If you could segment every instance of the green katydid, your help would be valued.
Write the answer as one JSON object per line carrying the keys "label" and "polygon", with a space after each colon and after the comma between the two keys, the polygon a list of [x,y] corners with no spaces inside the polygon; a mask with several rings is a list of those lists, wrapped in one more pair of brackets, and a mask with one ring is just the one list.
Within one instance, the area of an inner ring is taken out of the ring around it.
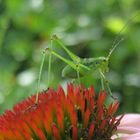
{"label": "green katydid", "polygon": [[[49,76],[50,76],[51,66],[51,59],[52,55],[53,55],[65,62],[67,64],[62,71],[62,76],[65,77],[78,79],[78,82],[80,82],[80,78],[85,76],[85,75],[94,73],[95,71],[99,72],[100,76],[101,76],[101,80],[102,90],[106,89],[104,88],[106,87],[110,95],[112,96],[112,95],[107,78],[105,77],[104,73],[108,72],[109,69],[108,66],[109,59],[111,55],[114,50],[122,40],[120,40],[117,44],[113,46],[109,53],[107,57],[89,58],[81,58],[76,55],[69,50],[56,35],[53,35],[51,39],[51,46],[50,48],[46,48],[43,53],[43,57],[42,62],[40,68],[38,83],[38,90],[39,88],[40,80],[42,68],[43,68],[43,64],[45,59],[46,50],[50,52],[49,59],[48,76],[48,80],[50,79]],[[52,42],[55,41],[61,48],[65,50],[65,51],[69,56],[72,59],[70,60],[69,60],[63,57],[57,53],[52,49]],[[38,102],[38,96],[37,94],[36,103]],[[48,85],[49,87],[49,82]]]}

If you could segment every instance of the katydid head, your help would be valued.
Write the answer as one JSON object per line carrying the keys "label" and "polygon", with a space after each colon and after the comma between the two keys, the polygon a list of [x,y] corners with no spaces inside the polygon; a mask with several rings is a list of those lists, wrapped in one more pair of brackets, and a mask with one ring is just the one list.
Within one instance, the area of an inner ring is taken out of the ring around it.
{"label": "katydid head", "polygon": [[96,59],[93,63],[94,63],[93,66],[94,67],[97,69],[100,69],[104,72],[108,72],[109,71],[108,64],[108,59],[105,57],[100,57]]}

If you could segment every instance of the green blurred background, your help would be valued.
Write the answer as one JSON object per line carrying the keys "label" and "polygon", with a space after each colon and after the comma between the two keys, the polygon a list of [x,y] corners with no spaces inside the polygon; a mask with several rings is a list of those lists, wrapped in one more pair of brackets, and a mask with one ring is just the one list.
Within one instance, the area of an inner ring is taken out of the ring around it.
{"label": "green blurred background", "polygon": [[[109,65],[110,71],[107,75],[110,82],[110,85],[113,92],[120,100],[120,113],[135,112],[140,112],[140,14],[138,11],[140,7],[140,0],[63,0],[0,0],[0,114],[6,109],[11,109],[13,105],[33,94],[37,92],[37,81],[42,55],[43,48],[47,47],[50,43],[50,36],[54,33],[58,35],[69,49],[82,58],[105,56],[107,55],[115,37],[126,23],[130,20],[124,31],[119,34],[119,39],[123,37],[124,39],[116,49],[111,57]],[[71,80],[71,79],[62,78],[61,71],[66,64],[54,57],[53,58],[50,84],[55,88],[59,85],[57,84],[61,84],[65,87],[67,82]],[[97,92],[99,91],[101,87],[99,79],[94,75],[85,78],[82,82],[86,86],[93,84]],[[48,54],[47,54],[42,74],[40,89],[46,89],[48,81],[47,82]],[[56,51],[63,56],[67,58],[67,56],[64,51],[57,47]],[[131,19],[136,13],[138,13],[136,17]]]}

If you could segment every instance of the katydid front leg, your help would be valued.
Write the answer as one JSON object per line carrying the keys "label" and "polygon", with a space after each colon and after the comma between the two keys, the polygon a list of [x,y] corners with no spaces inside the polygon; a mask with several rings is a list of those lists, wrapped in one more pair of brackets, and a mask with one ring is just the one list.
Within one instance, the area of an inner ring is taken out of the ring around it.
{"label": "katydid front leg", "polygon": [[116,100],[117,98],[113,96],[113,95],[110,88],[109,83],[109,82],[102,71],[100,70],[99,69],[100,76],[101,74],[101,79],[102,89],[105,90],[105,85],[106,87],[108,92],[112,99]]}

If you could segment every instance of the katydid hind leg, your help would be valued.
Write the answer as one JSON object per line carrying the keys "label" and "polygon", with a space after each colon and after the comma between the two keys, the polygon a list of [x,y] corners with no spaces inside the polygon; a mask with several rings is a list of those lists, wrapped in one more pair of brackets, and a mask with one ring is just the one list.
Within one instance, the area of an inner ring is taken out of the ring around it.
{"label": "katydid hind leg", "polygon": [[74,65],[73,61],[68,60],[63,57],[52,50],[52,46],[53,40],[51,40],[51,44],[50,48],[45,48],[43,52],[41,64],[39,70],[38,80],[37,85],[37,92],[36,99],[35,103],[37,104],[38,103],[38,99],[40,87],[41,76],[42,72],[45,59],[46,55],[46,51],[50,52],[49,53],[49,57],[48,68],[48,88],[50,85],[50,81],[51,69],[51,65],[52,55],[53,55],[65,62],[67,64],[71,66],[72,68],[76,70],[77,69],[75,63]]}
{"label": "katydid hind leg", "polygon": [[[68,65],[70,66],[75,70],[77,70],[77,64],[72,61],[65,58],[54,51],[52,50],[50,50],[53,56],[54,55],[55,56],[64,62]],[[79,63],[78,62],[79,67],[87,70],[90,70],[90,68],[83,64]]]}
{"label": "katydid hind leg", "polygon": [[74,62],[79,62],[80,61],[80,57],[79,57],[69,50],[62,42],[55,34],[54,36],[53,34],[52,39],[58,43],[60,47],[64,49],[65,51],[70,57]]}
{"label": "katydid hind leg", "polygon": [[[73,67],[71,68],[74,68],[76,70],[78,82],[80,85],[80,79],[79,66],[84,67],[82,68],[87,68],[85,65],[81,64],[80,63],[80,58],[73,53],[64,45],[60,39],[58,39],[58,38],[55,34],[52,38],[52,40],[55,40],[60,46],[61,47],[63,48],[73,61],[73,62],[69,60],[68,60],[61,56],[60,58],[60,55],[56,54],[53,50],[53,54],[55,55],[65,62],[69,65]],[[76,61],[77,64],[75,64]]]}
{"label": "katydid hind leg", "polygon": [[[36,102],[37,105],[38,101],[38,95],[39,97],[38,93],[39,95],[40,85],[41,77],[44,63],[46,55],[46,51],[50,50],[47,48],[46,47],[43,51],[42,59],[39,71],[38,82],[37,89]],[[51,69],[51,64],[52,56],[51,51],[49,51],[49,56],[48,69],[48,84],[47,88],[49,88],[50,84]],[[51,41],[50,47],[52,50],[52,39]]]}
{"label": "katydid hind leg", "polygon": [[[53,51],[52,52],[53,56],[54,55],[63,61],[68,65],[74,70],[78,73],[77,74],[78,83],[80,83],[80,77],[79,68],[79,64],[75,64],[74,62],[69,60],[65,58]],[[80,67],[82,65],[83,66],[85,65],[80,64]],[[62,74],[63,74],[63,73],[62,72]]]}
{"label": "katydid hind leg", "polygon": [[43,51],[43,52],[41,64],[39,70],[38,80],[37,84],[37,88],[36,101],[34,102],[38,103],[38,98],[40,87],[41,76],[42,72],[45,59],[46,54],[46,50]]}

